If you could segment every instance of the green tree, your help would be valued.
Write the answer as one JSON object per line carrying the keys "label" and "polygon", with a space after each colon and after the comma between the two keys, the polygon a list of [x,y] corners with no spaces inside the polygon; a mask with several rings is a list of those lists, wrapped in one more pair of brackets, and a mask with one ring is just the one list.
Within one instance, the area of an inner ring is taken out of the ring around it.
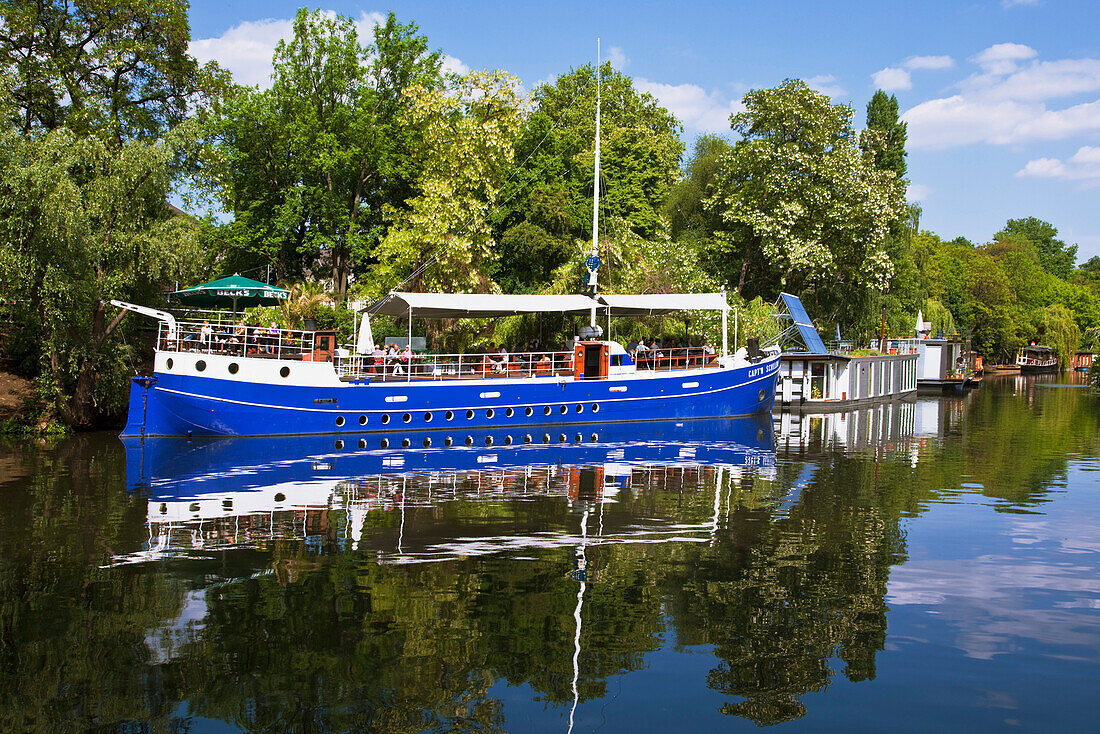
{"label": "green tree", "polygon": [[504,72],[474,72],[453,81],[448,90],[414,86],[407,92],[410,104],[403,117],[403,123],[423,129],[424,145],[417,158],[419,195],[408,201],[408,209],[390,208],[392,224],[377,251],[379,263],[366,292],[374,297],[385,292],[384,288],[408,279],[410,289],[456,289],[461,291],[492,288],[491,276],[496,260],[487,214],[511,166],[514,140],[522,120],[522,102],[518,92],[518,80]]}
{"label": "green tree", "polygon": [[20,305],[15,313],[16,329],[26,335],[21,342],[33,345],[43,381],[66,423],[86,428],[98,417],[122,409],[135,357],[136,329],[127,340],[119,328],[123,314],[109,305],[109,299],[155,304],[165,283],[184,278],[201,260],[202,224],[173,215],[166,203],[175,175],[173,161],[187,149],[193,134],[181,127],[157,143],[131,139],[116,149],[97,137],[81,137],[64,127],[37,138],[10,129],[0,135],[0,289],[4,298]]}
{"label": "green tree", "polygon": [[26,134],[38,129],[53,130],[64,126],[81,135],[91,135],[112,140],[115,146],[134,137],[155,137],[187,117],[189,103],[198,101],[202,91],[218,90],[222,76],[215,63],[202,67],[186,52],[190,37],[186,2],[175,0],[0,0],[0,66],[16,80],[9,94],[18,108],[18,127]]}
{"label": "green tree", "polygon": [[415,86],[437,91],[443,83],[440,52],[432,52],[414,24],[399,24],[392,12],[384,25],[375,26],[373,43],[361,45],[352,18],[300,10],[295,18],[293,39],[276,47],[273,80],[270,90],[237,87],[208,119],[207,183],[222,207],[233,212],[233,219],[224,229],[233,267],[273,263],[277,278],[299,277],[306,273],[331,275],[335,292],[343,295],[351,279],[372,264],[376,247],[384,234],[388,209],[402,209],[415,192],[416,162],[424,145],[418,126],[407,124],[408,90]]}
{"label": "green tree", "polygon": [[1030,243],[1037,250],[1041,266],[1049,273],[1063,279],[1069,278],[1075,268],[1077,245],[1069,246],[1062,240],[1057,239],[1058,229],[1051,224],[1034,217],[1020,219],[1009,219],[1004,229],[995,235],[995,239],[1003,241],[1012,240]]}
{"label": "green tree", "polygon": [[[730,125],[743,136],[723,159],[722,175],[706,205],[719,216],[722,225],[715,235],[720,244],[712,259],[716,271],[748,299],[758,294],[773,299],[781,289],[801,294],[818,320],[858,323],[870,312],[870,296],[886,289],[894,268],[884,247],[889,225],[905,216],[904,184],[891,173],[880,170],[872,163],[880,141],[866,135],[864,152],[857,144],[850,107],[830,104],[829,99],[798,80],[788,80],[777,88],[752,91],[745,96],[746,111],[732,116]],[[773,271],[774,276],[751,284],[748,275],[752,269]]]}
{"label": "green tree", "polygon": [[897,98],[891,94],[889,98],[883,90],[877,90],[867,105],[867,127],[869,131],[875,131],[882,136],[883,144],[873,152],[874,163],[879,169],[893,171],[897,179],[904,179],[907,171],[906,156],[907,124],[899,119]]}
{"label": "green tree", "polygon": [[[493,217],[494,230],[502,245],[496,280],[510,289],[531,290],[545,285],[547,272],[561,265],[573,249],[575,240],[591,240],[596,103],[596,69],[585,65],[558,77],[554,84],[542,84],[534,91],[531,111],[517,137],[515,148],[516,167],[502,196],[502,205]],[[683,147],[679,122],[650,94],[637,92],[629,78],[605,64],[599,68],[601,95],[601,219],[617,218],[642,237],[652,237],[660,228],[660,209],[677,177]],[[546,245],[545,267],[532,268],[526,254]]]}

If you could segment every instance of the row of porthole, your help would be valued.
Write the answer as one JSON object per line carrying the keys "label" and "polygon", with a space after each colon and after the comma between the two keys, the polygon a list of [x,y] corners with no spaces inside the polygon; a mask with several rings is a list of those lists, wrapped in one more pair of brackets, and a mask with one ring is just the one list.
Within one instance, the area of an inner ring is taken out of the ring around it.
{"label": "row of porthole", "polygon": [[[386,449],[391,447],[390,438],[382,438],[379,442],[379,448]],[[521,438],[524,445],[534,444],[534,437],[530,434],[526,434]],[[454,439],[450,436],[446,436],[442,442],[443,446],[449,448],[455,444]],[[400,448],[410,448],[412,444],[411,438],[401,438]],[[463,444],[468,447],[472,447],[476,442],[472,436],[466,435]],[[431,448],[434,440],[430,436],[423,439],[422,444],[423,448]],[[541,438],[542,444],[552,444],[552,436],[548,433],[544,433]],[[515,441],[511,435],[505,435],[503,445],[508,446],[514,445]],[[358,449],[368,449],[368,439],[361,438],[358,442]],[[491,436],[485,436],[484,446],[495,446],[495,439]],[[564,444],[569,442],[568,436],[561,432],[558,436],[558,443]],[[341,439],[337,439],[334,444],[335,448],[339,450],[344,449],[346,443]],[[573,443],[583,443],[584,435],[578,432],[573,437]],[[594,443],[599,441],[598,433],[591,433],[589,440]]]}
{"label": "row of porthole", "polygon": [[[239,364],[235,362],[228,363],[227,371],[231,374],[237,374],[239,370]],[[201,372],[205,371],[207,365],[205,360],[196,360],[195,367],[196,371]],[[288,377],[291,369],[287,366],[283,366],[279,372],[280,376],[284,378]],[[171,370],[174,365],[174,361],[171,357],[166,360],[166,369]]]}
{"label": "row of porthole", "polygon": [[[337,427],[343,427],[347,421],[343,415],[336,417],[335,423]],[[429,411],[423,414],[423,421],[430,424],[435,416]],[[453,411],[447,410],[444,414],[444,419],[451,422],[456,415]],[[383,414],[379,421],[384,425],[388,425],[391,420],[390,414]],[[496,413],[495,409],[490,408],[485,411],[485,418],[493,419]],[[467,420],[472,420],[475,416],[475,410],[469,409],[464,412]],[[405,423],[410,423],[412,419],[412,413],[404,413],[401,420]],[[584,404],[576,404],[574,409],[577,414],[583,413],[585,409]],[[569,407],[563,404],[559,406],[559,412],[564,415],[569,413]],[[506,417],[511,418],[515,415],[514,409],[510,407],[505,410]],[[599,403],[592,403],[590,410],[594,413],[598,413],[600,409]],[[554,412],[551,406],[545,406],[543,412],[547,417]],[[359,415],[359,425],[365,425],[367,421],[367,415]],[[531,407],[526,407],[525,412],[526,417],[531,417],[535,410]]]}

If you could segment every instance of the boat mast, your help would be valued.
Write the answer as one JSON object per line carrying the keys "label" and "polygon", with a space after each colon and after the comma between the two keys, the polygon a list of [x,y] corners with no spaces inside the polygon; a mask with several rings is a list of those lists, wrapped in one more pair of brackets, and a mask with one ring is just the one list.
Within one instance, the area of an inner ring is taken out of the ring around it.
{"label": "boat mast", "polygon": [[[600,187],[600,112],[601,108],[600,85],[600,68],[599,64],[600,52],[600,39],[597,37],[597,55],[595,71],[597,86],[597,102],[595,136],[594,177],[592,240],[591,257],[598,257],[598,218]],[[590,284],[592,297],[595,298],[597,287],[598,268],[591,271]],[[596,309],[593,305],[590,315],[590,327],[596,327]]]}

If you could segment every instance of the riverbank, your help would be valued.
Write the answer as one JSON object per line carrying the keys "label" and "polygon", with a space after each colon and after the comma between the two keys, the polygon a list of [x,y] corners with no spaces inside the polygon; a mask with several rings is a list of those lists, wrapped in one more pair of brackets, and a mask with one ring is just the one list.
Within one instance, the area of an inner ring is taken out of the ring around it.
{"label": "riverbank", "polygon": [[67,433],[68,429],[61,423],[52,419],[44,409],[39,399],[33,382],[0,367],[0,434],[56,434]]}

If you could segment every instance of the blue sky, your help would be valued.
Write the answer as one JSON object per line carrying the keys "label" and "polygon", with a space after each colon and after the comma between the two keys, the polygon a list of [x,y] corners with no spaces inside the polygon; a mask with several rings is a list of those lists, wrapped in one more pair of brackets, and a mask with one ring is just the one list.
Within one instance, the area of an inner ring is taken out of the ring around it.
{"label": "blue sky", "polygon": [[[1100,2],[1048,0],[985,0],[950,2],[678,2],[402,2],[385,5],[328,0],[316,6],[356,18],[365,29],[391,9],[402,22],[414,21],[454,69],[499,68],[513,72],[529,88],[594,59],[596,38],[600,36],[604,56],[635,80],[636,86],[655,95],[684,122],[687,144],[703,131],[730,135],[727,118],[747,89],[775,86],[787,78],[799,78],[856,110],[857,125],[863,127],[866,103],[877,87],[895,94],[909,126],[910,197],[923,206],[922,226],[948,239],[961,235],[977,242],[987,242],[1008,218],[1035,216],[1057,225],[1065,242],[1080,244],[1079,261],[1100,252]],[[287,33],[299,2],[197,1],[191,6],[192,52],[202,60],[213,58],[232,70],[239,82],[266,84],[274,42]]]}

